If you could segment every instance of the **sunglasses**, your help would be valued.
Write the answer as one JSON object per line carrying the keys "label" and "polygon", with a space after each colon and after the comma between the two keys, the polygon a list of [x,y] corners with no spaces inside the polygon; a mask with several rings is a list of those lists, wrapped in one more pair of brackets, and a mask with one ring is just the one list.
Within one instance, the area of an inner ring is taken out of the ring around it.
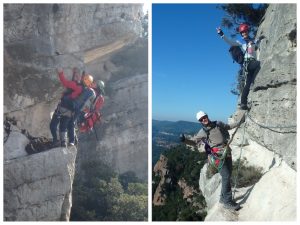
{"label": "sunglasses", "polygon": [[198,120],[201,122],[203,122],[203,120],[209,118],[206,116],[202,117]]}

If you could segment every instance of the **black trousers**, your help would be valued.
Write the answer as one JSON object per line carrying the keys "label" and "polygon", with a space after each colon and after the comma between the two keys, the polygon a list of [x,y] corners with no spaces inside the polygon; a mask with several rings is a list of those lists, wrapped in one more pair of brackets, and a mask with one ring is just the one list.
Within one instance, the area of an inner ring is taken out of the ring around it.
{"label": "black trousers", "polygon": [[[241,96],[241,106],[247,106],[247,101],[250,88],[250,87],[254,80],[260,68],[260,62],[255,60],[251,60],[248,65],[247,69],[248,73],[247,73],[245,85],[242,91]],[[245,73],[244,69],[243,71],[244,75]]]}

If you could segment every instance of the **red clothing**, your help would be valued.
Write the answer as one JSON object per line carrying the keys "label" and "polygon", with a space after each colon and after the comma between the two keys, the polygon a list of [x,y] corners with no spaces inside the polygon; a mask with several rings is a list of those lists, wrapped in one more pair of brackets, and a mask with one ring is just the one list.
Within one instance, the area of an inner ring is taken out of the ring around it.
{"label": "red clothing", "polygon": [[91,130],[96,122],[101,120],[101,117],[100,110],[102,107],[104,103],[104,98],[102,95],[98,95],[93,105],[93,111],[89,112],[86,113],[84,117],[85,119],[81,124],[80,122],[79,128],[80,132],[85,132]]}
{"label": "red clothing", "polygon": [[85,121],[80,124],[79,126],[79,130],[80,132],[84,132],[92,130],[93,127],[96,122],[101,120],[101,116],[100,112],[95,112],[93,113],[89,113],[85,114],[84,119],[85,117]]}
{"label": "red clothing", "polygon": [[72,89],[72,93],[68,96],[72,99],[74,99],[78,97],[81,93],[83,89],[83,87],[75,82],[76,81],[68,80],[66,79],[64,73],[62,72],[58,74],[59,76],[59,78],[61,82],[64,87]]}
{"label": "red clothing", "polygon": [[104,97],[101,95],[99,95],[96,99],[94,103],[94,107],[93,107],[96,112],[99,112],[102,107],[104,103]]}

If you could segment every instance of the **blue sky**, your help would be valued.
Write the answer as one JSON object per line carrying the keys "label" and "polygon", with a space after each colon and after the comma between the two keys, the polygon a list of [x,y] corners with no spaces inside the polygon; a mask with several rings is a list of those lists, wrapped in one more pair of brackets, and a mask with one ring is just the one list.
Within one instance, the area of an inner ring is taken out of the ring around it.
{"label": "blue sky", "polygon": [[[206,111],[212,120],[221,120],[226,122],[228,117],[233,114],[236,108],[237,100],[237,96],[233,95],[230,91],[234,84],[239,66],[233,62],[229,54],[228,50],[230,46],[219,37],[216,32],[216,27],[220,26],[224,12],[216,8],[216,4],[202,4],[153,4],[152,9],[152,115],[153,119],[174,121],[183,120],[197,122],[194,115],[200,110]],[[229,32],[224,30],[225,34]]]}

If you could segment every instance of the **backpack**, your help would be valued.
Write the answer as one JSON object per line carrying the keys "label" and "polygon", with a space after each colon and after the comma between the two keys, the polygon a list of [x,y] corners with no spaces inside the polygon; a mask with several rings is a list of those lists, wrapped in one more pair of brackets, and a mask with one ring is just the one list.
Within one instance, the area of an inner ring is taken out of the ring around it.
{"label": "backpack", "polygon": [[92,130],[93,127],[95,123],[97,123],[101,118],[100,110],[104,102],[104,99],[102,95],[98,95],[96,99],[94,100],[93,107],[90,112],[86,113],[79,121],[79,131],[81,132],[85,132],[91,130]]}
{"label": "backpack", "polygon": [[101,120],[101,114],[98,112],[92,112],[90,113],[86,113],[84,116],[83,120],[80,121],[78,125],[79,131],[84,133],[85,132],[92,130],[95,124],[96,123]]}
{"label": "backpack", "polygon": [[78,113],[83,110],[83,108],[85,104],[87,101],[92,101],[89,99],[93,98],[93,99],[95,98],[95,94],[92,88],[84,87],[83,86],[82,92],[79,96],[79,97],[74,100],[74,104],[75,112]]}
{"label": "backpack", "polygon": [[239,64],[241,64],[242,65],[244,61],[244,54],[241,48],[239,47],[241,46],[231,46],[229,50],[230,53],[233,60]]}
{"label": "backpack", "polygon": [[29,137],[30,141],[29,144],[26,145],[25,150],[28,154],[33,154],[41,152],[48,150],[52,148],[52,141],[45,137]]}

